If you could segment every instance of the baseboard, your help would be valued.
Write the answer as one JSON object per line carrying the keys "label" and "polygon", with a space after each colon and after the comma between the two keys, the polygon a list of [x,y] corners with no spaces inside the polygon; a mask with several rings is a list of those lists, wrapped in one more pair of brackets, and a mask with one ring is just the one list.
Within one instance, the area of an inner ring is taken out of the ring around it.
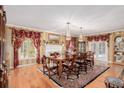
{"label": "baseboard", "polygon": [[95,60],[96,63],[97,61],[100,62],[105,63],[109,63],[109,61],[99,60]]}
{"label": "baseboard", "polygon": [[35,65],[37,63],[33,63],[31,64],[20,65],[16,67],[18,68],[21,67],[32,66],[30,65]]}

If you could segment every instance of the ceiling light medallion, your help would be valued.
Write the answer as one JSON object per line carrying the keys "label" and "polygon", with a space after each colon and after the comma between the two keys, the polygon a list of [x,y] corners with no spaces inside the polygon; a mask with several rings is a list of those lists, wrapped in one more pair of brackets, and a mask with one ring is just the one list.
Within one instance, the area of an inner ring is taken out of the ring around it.
{"label": "ceiling light medallion", "polygon": [[67,22],[67,26],[68,26],[66,34],[66,40],[69,40],[67,41],[71,40],[71,35],[69,27],[70,23],[71,22]]}

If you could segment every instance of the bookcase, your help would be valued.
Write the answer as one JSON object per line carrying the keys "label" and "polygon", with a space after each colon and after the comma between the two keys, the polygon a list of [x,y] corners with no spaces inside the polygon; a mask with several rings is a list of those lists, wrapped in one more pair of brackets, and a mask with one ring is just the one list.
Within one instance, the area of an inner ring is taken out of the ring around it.
{"label": "bookcase", "polygon": [[5,31],[6,17],[6,12],[4,10],[2,5],[0,5],[0,87],[5,88],[3,87],[8,87],[8,80],[7,67],[5,59],[5,41],[6,43],[5,38]]}

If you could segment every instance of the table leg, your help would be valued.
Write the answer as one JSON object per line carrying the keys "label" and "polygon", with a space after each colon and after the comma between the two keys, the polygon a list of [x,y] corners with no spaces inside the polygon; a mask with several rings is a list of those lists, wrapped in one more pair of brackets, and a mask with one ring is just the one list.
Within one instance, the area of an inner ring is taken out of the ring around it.
{"label": "table leg", "polygon": [[61,78],[62,70],[62,61],[59,61],[59,80]]}

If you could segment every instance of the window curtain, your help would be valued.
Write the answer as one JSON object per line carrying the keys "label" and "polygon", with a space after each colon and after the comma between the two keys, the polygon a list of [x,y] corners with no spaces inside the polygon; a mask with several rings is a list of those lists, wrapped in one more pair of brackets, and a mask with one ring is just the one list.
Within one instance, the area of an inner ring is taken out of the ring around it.
{"label": "window curtain", "polygon": [[37,54],[36,59],[37,63],[40,63],[40,49],[41,39],[40,41],[41,34],[38,32],[27,31],[25,30],[12,28],[12,40],[14,48],[14,68],[15,68],[19,65],[18,50],[20,48],[22,44],[26,37],[27,38],[31,38],[33,41],[33,43],[37,50]]}
{"label": "window curtain", "polygon": [[87,36],[87,40],[91,42],[94,41],[108,41],[109,39],[109,35],[111,34],[106,34],[104,35],[100,35],[94,36],[96,35],[92,36]]}

